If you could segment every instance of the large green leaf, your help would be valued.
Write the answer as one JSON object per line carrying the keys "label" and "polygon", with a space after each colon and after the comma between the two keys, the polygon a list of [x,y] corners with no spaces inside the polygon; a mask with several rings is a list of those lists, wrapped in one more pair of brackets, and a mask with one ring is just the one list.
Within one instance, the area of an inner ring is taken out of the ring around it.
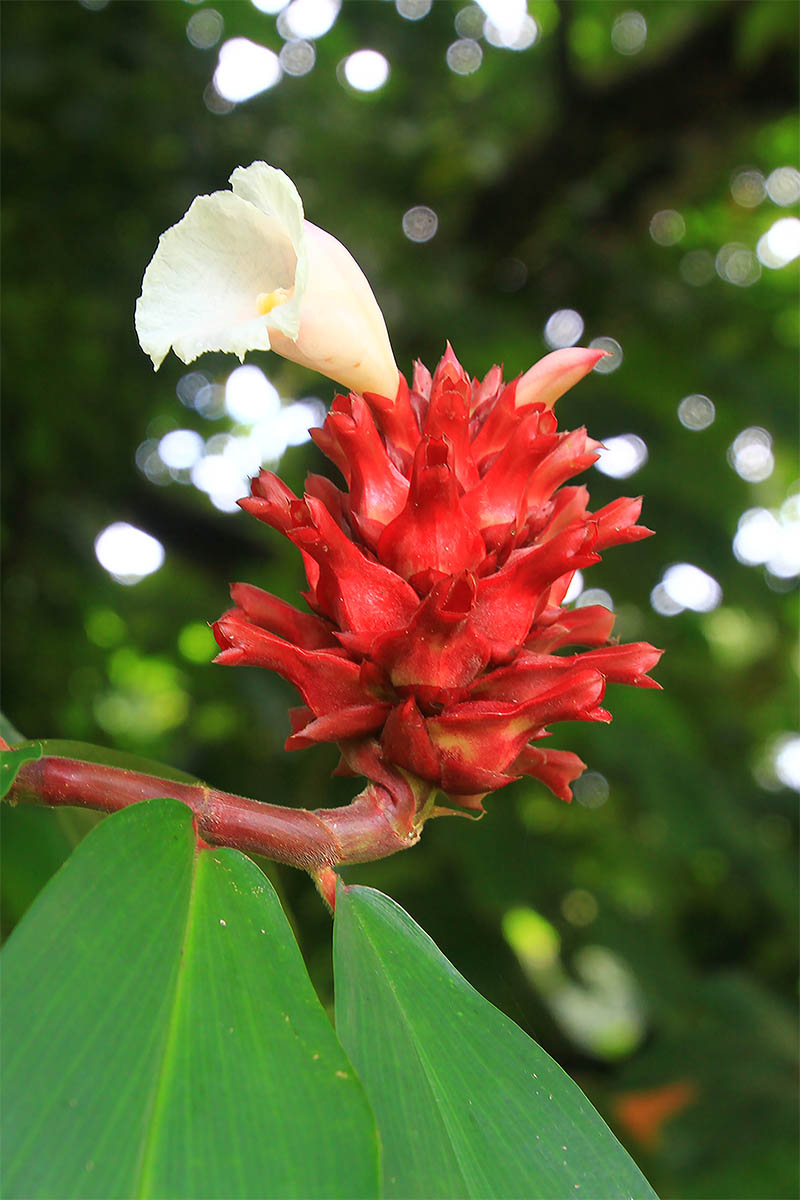
{"label": "large green leaf", "polygon": [[188,808],[172,800],[151,800],[109,817],[89,834],[35,902],[3,952],[5,1011],[2,1027],[4,1074],[3,1196],[7,1198],[218,1197],[345,1197],[377,1195],[379,1168],[374,1122],[363,1092],[314,993],[288,925],[270,884],[254,863],[236,851],[198,846]]}
{"label": "large green leaf", "polygon": [[384,1150],[384,1190],[387,1197],[555,1200],[574,1196],[602,1200],[654,1197],[651,1187],[577,1086],[534,1041],[471,987],[407,913],[385,895],[363,887],[338,888],[334,952],[337,1032],[366,1088],[377,1117]]}

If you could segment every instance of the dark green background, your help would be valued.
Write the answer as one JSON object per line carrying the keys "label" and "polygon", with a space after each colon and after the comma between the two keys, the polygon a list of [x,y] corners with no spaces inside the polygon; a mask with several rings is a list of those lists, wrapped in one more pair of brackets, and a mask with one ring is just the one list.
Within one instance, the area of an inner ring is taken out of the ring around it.
{"label": "dark green background", "polygon": [[[577,308],[591,337],[614,336],[626,354],[619,371],[587,380],[557,406],[562,421],[603,437],[632,431],[647,441],[650,461],[627,482],[589,472],[594,505],[641,490],[653,540],[612,551],[585,581],[613,594],[622,635],[664,645],[663,693],[610,689],[612,727],[563,726],[552,744],[577,750],[610,784],[603,807],[564,806],[535,785],[519,784],[490,800],[484,822],[437,821],[413,852],[348,874],[387,891],[408,909],[477,988],[533,1034],[587,1090],[664,1197],[795,1196],[795,794],[769,778],[770,745],[796,726],[796,591],[735,560],[730,545],[741,513],[755,506],[778,508],[796,484],[797,262],[741,288],[715,276],[701,287],[684,282],[684,255],[738,241],[751,248],[786,208],[737,205],[729,188],[737,169],[798,165],[794,114],[797,10],[793,3],[639,2],[649,33],[642,53],[627,58],[613,50],[609,32],[626,5],[598,0],[529,4],[542,29],[538,43],[520,54],[485,44],[481,69],[461,78],[444,65],[460,5],[440,0],[420,23],[401,19],[390,0],[348,0],[331,31],[318,41],[316,68],[218,116],[203,103],[218,51],[190,46],[185,27],[197,4],[116,0],[95,11],[74,1],[2,4],[4,45],[5,710],[25,734],[93,740],[168,761],[226,789],[286,804],[346,803],[354,783],[329,778],[334,751],[284,754],[290,688],[260,671],[207,666],[202,626],[227,606],[226,582],[243,578],[292,598],[301,580],[295,552],[251,518],[219,513],[194,487],[152,485],[134,465],[136,446],[175,427],[227,432],[180,405],[174,388],[186,369],[172,356],[156,377],[134,339],[133,306],[157,237],[199,193],[222,189],[233,167],[263,157],[295,178],[310,218],[345,241],[365,268],[385,313],[401,370],[418,356],[432,366],[448,339],[474,374],[502,360],[510,377],[544,354],[543,325],[555,308]],[[8,929],[93,817],[5,812],[5,922]],[[125,519],[157,536],[167,549],[164,568],[132,588],[111,581],[92,552],[99,530]],[[270,867],[323,997],[330,997],[330,923],[306,877]],[[721,582],[724,607],[711,615],[658,616],[648,598],[667,564],[694,562]],[[746,484],[725,457],[736,433],[757,424],[775,437],[776,469],[766,482]],[[338,83],[339,61],[364,45],[382,51],[392,64],[388,86],[369,96]],[[243,35],[279,50],[274,19],[239,1],[219,4],[227,37]],[[286,398],[333,394],[330,384],[274,357],[256,356]],[[676,418],[679,399],[697,391],[714,399],[718,417],[705,432],[688,432]],[[413,245],[402,235],[402,213],[420,203],[437,211],[440,230],[431,242]],[[687,232],[677,246],[658,246],[647,233],[652,213],[669,207],[682,212]],[[309,447],[288,452],[279,469],[294,488],[323,461]],[[662,1092],[690,1101],[669,1120],[642,1128]],[[513,908],[528,908],[528,942],[503,935]],[[235,361],[210,355],[198,365],[221,384]],[[511,292],[510,258],[527,265],[527,281]],[[619,1026],[621,996],[636,1019]],[[550,966],[529,970],[537,946]]]}

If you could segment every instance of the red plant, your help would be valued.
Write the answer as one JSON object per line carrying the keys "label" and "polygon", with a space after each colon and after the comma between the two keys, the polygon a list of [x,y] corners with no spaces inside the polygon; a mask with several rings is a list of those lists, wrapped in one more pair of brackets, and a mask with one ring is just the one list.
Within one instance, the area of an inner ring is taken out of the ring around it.
{"label": "red plant", "polygon": [[[582,429],[559,433],[552,403],[595,365],[603,352],[573,348],[549,355],[519,379],[505,385],[497,366],[481,381],[468,377],[449,347],[432,375],[418,362],[410,390],[402,376],[396,396],[339,394],[315,442],[342,472],[347,491],[318,475],[309,476],[302,500],[272,473],[261,470],[241,507],[288,537],[300,550],[308,583],[306,613],[247,583],[232,585],[234,605],[214,626],[222,663],[255,665],[277,671],[297,688],[305,704],[293,711],[289,750],[327,741],[339,743],[342,773],[363,774],[419,819],[453,810],[481,811],[483,796],[523,775],[534,776],[565,801],[584,765],[574,753],[541,747],[551,725],[564,720],[611,720],[601,704],[607,681],[658,687],[647,675],[662,653],[647,643],[615,644],[611,639],[614,615],[604,607],[565,608],[563,601],[574,572],[598,562],[603,549],[650,535],[637,521],[642,500],[621,498],[592,514],[586,487],[564,485],[596,460],[598,444]],[[433,803],[437,791],[448,797],[444,808]]]}

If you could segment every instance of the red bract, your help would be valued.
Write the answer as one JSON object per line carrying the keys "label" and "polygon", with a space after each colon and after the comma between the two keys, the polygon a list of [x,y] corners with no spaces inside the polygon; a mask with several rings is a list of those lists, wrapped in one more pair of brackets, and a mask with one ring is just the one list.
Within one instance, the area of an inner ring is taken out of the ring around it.
{"label": "red bract", "polygon": [[311,613],[303,613],[248,584],[233,585],[234,607],[215,624],[221,663],[245,663],[273,669],[297,687],[305,706],[292,712],[291,750],[327,740],[339,743],[344,773],[363,774],[407,805],[412,794],[418,811],[430,795],[441,790],[454,808],[480,810],[483,796],[523,775],[534,776],[564,800],[584,765],[574,753],[539,748],[550,724],[570,720],[610,721],[601,704],[607,681],[657,688],[648,675],[661,653],[647,643],[611,644],[612,614],[603,607],[564,608],[563,601],[574,572],[599,561],[599,550],[649,535],[637,522],[642,500],[621,499],[592,514],[586,487],[564,485],[596,460],[598,444],[582,430],[559,432],[551,404],[593,367],[603,352],[573,348],[551,354],[520,379],[504,385],[497,367],[481,382],[468,377],[449,348],[432,376],[418,363],[411,390],[402,378],[396,397],[339,395],[315,441],[343,474],[348,490],[311,475],[302,501],[271,473],[261,471],[242,507],[288,537],[303,554]]}

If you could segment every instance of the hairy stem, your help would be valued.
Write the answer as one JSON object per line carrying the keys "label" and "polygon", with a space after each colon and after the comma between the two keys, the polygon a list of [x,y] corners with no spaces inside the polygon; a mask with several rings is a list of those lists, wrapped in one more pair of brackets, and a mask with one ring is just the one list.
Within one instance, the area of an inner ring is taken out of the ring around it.
{"label": "hairy stem", "polygon": [[210,844],[228,846],[303,869],[318,877],[335,866],[374,860],[407,848],[419,840],[419,827],[408,814],[401,814],[388,791],[373,782],[345,808],[306,810],[267,804],[196,784],[184,784],[110,766],[59,757],[48,756],[23,765],[9,793],[7,800],[49,806],[78,806],[110,813],[142,800],[169,796],[185,803],[193,812],[198,834]]}

